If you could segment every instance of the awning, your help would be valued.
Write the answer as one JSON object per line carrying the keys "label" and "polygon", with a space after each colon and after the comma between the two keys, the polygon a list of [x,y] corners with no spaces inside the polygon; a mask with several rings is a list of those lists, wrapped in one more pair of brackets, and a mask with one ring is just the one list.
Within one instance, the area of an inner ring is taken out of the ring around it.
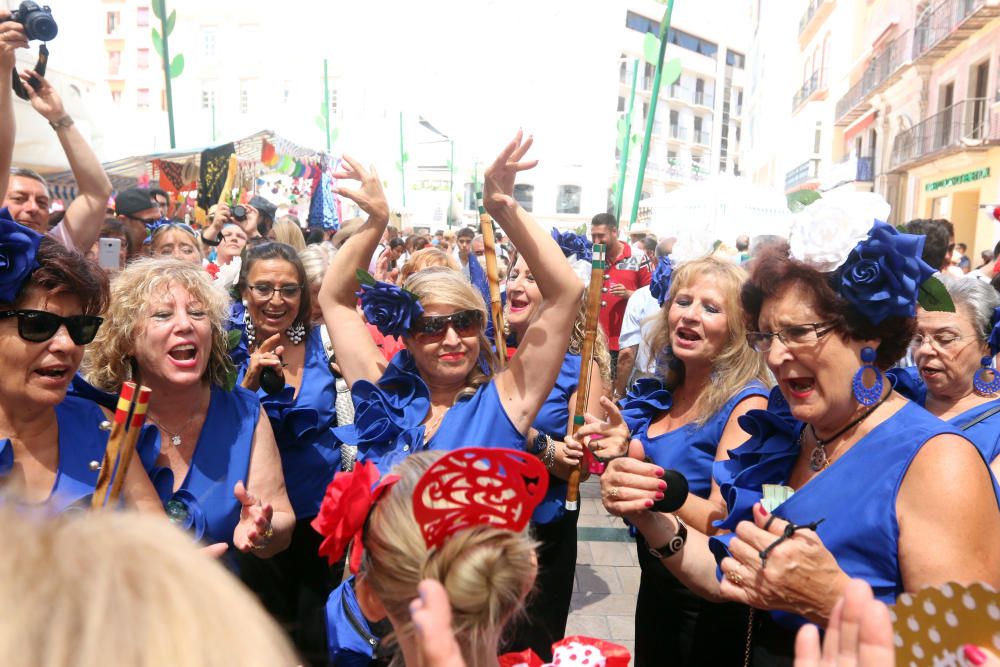
{"label": "awning", "polygon": [[847,142],[851,141],[863,131],[872,125],[878,113],[878,110],[871,110],[869,113],[858,120],[847,128],[844,133],[844,141]]}

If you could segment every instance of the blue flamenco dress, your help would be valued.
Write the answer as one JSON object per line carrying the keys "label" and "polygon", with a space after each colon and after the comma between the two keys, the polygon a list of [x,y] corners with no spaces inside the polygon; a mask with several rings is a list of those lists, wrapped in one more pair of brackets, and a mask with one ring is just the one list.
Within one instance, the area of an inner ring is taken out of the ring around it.
{"label": "blue flamenco dress", "polygon": [[[641,573],[635,613],[635,664],[639,667],[643,665],[665,665],[738,664],[733,660],[742,656],[723,652],[724,644],[718,641],[719,632],[743,632],[738,609],[733,605],[714,605],[691,592],[648,552],[649,546],[640,534],[637,538],[637,550]],[[652,423],[672,406],[671,394],[658,378],[643,378],[638,380],[623,401],[622,415],[633,436],[641,442],[647,459],[665,469],[678,470],[688,479],[689,493],[707,499],[711,491],[712,471],[718,445],[734,408],[745,399],[755,396],[767,396],[767,388],[758,381],[752,381],[734,395],[714,414],[703,423],[692,422],[662,434],[650,437],[649,430]]]}
{"label": "blue flamenco dress", "polygon": [[461,398],[448,409],[434,435],[426,443],[424,422],[430,408],[430,391],[420,376],[410,353],[404,349],[394,356],[381,378],[375,383],[360,379],[352,387],[352,396],[355,406],[355,423],[335,428],[335,434],[344,444],[358,446],[358,460],[371,461],[384,475],[411,453],[428,450],[450,450],[472,446],[523,449],[525,437],[515,426],[503,408],[494,382],[490,381],[480,386],[472,396]]}
{"label": "blue flamenco dress", "polygon": [[[55,480],[47,504],[56,512],[78,509],[89,509],[92,496],[98,480],[99,470],[90,468],[92,462],[100,463],[103,459],[108,440],[108,433],[99,429],[99,424],[108,419],[97,404],[80,396],[68,395],[55,408],[58,425],[58,444],[59,454]],[[0,483],[10,472],[14,463],[14,454],[10,439],[0,439]],[[139,455],[148,471],[150,466],[146,465],[148,457],[143,455],[143,446],[137,445]]]}
{"label": "blue flamenco dress", "polygon": [[[798,525],[823,520],[815,530],[826,548],[834,555],[840,568],[852,578],[862,578],[871,585],[876,598],[892,605],[903,590],[899,556],[899,526],[895,508],[900,486],[912,461],[926,442],[939,434],[962,434],[911,401],[867,434],[825,469],[772,511],[774,515]],[[730,460],[715,463],[714,471],[730,513],[715,525],[732,532],[740,521],[753,521],[752,508],[762,497],[762,484],[785,484],[800,454],[798,439],[804,425],[772,412],[753,410],[740,418],[740,424],[752,437],[730,453]],[[770,612],[761,616],[761,649],[791,658],[795,631],[806,619],[786,612]],[[727,555],[732,533],[710,538],[709,546],[719,562]],[[994,494],[1000,494],[994,479]]]}

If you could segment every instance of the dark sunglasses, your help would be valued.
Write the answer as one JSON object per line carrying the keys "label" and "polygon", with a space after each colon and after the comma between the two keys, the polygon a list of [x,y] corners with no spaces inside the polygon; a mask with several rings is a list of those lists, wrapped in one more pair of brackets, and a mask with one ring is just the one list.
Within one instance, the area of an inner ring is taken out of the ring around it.
{"label": "dark sunglasses", "polygon": [[9,310],[0,312],[0,319],[18,317],[18,332],[21,338],[30,342],[44,342],[52,338],[57,332],[61,326],[65,326],[73,342],[77,345],[86,345],[93,341],[103,321],[102,317],[85,315],[62,317],[46,311],[30,310]]}
{"label": "dark sunglasses", "polygon": [[444,338],[450,325],[459,336],[467,337],[478,334],[482,325],[482,312],[477,310],[465,310],[444,316],[422,316],[417,319],[409,333],[413,338],[422,343],[435,342]]}

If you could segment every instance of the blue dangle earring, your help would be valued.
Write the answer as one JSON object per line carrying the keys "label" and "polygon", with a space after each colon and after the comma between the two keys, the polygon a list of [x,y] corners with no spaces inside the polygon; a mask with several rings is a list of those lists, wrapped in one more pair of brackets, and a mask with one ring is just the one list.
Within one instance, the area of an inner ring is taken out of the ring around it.
{"label": "blue dangle earring", "polygon": [[[1000,391],[1000,373],[993,365],[993,356],[983,356],[981,360],[981,368],[976,371],[973,378],[973,388],[976,393],[982,396],[990,395]],[[987,373],[991,373],[993,378],[991,381],[987,381],[985,377]]]}
{"label": "blue dangle earring", "polygon": [[[860,357],[863,364],[855,374],[852,381],[852,388],[854,396],[858,403],[865,406],[870,406],[876,403],[881,396],[883,389],[883,375],[874,363],[876,359],[876,350],[867,346],[861,349]],[[866,387],[864,381],[864,372],[869,369],[873,371],[875,379],[871,387]]]}

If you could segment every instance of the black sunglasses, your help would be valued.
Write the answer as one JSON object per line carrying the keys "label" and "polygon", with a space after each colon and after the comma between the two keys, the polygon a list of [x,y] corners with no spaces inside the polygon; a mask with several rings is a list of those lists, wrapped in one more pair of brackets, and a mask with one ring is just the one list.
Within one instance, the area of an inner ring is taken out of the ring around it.
{"label": "black sunglasses", "polygon": [[44,342],[52,338],[57,332],[61,326],[65,325],[71,339],[77,345],[86,345],[93,341],[103,321],[103,317],[83,315],[64,317],[46,311],[32,310],[9,310],[0,312],[0,319],[18,317],[18,332],[21,338],[30,342]]}
{"label": "black sunglasses", "polygon": [[410,335],[420,342],[435,342],[444,338],[450,325],[459,336],[468,337],[476,334],[481,330],[482,320],[482,312],[478,310],[465,310],[444,316],[422,316],[417,319],[410,331]]}

